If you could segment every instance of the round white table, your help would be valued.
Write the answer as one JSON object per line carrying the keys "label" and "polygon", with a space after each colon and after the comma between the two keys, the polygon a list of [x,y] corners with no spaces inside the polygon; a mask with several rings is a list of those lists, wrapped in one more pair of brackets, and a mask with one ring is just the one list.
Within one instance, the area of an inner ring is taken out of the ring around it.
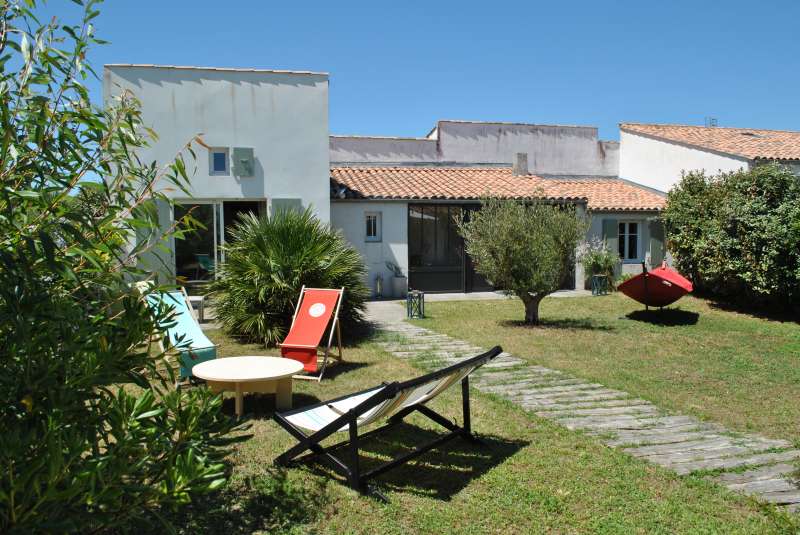
{"label": "round white table", "polygon": [[237,416],[241,417],[243,410],[243,392],[274,393],[276,397],[276,408],[280,410],[290,409],[292,405],[292,376],[302,371],[303,367],[302,363],[289,358],[258,356],[242,356],[236,357],[220,358],[195,365],[192,369],[192,375],[205,380],[213,392],[230,391],[235,392],[235,411]]}

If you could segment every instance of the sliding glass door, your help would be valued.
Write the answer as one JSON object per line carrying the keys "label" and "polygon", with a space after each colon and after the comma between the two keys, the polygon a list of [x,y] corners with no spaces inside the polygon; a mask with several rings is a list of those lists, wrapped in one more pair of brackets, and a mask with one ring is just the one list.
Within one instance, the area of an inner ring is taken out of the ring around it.
{"label": "sliding glass door", "polygon": [[455,205],[411,204],[408,210],[409,278],[409,287],[425,291],[464,291],[463,254],[463,242],[456,230],[454,219],[461,212],[461,208]]}
{"label": "sliding glass door", "polygon": [[224,250],[221,246],[231,239],[230,228],[237,223],[239,214],[250,212],[258,215],[264,212],[266,202],[262,201],[188,201],[174,207],[174,219],[178,220],[189,214],[200,223],[199,228],[180,239],[175,239],[175,274],[182,282],[210,280],[213,276],[215,266],[224,259]]}

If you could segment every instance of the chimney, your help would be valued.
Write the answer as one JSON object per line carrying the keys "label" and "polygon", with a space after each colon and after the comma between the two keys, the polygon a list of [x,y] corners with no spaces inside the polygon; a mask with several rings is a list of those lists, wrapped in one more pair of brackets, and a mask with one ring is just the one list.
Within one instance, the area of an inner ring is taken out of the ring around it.
{"label": "chimney", "polygon": [[516,176],[526,176],[529,174],[528,169],[528,157],[527,153],[516,153],[516,157],[512,167],[512,174]]}

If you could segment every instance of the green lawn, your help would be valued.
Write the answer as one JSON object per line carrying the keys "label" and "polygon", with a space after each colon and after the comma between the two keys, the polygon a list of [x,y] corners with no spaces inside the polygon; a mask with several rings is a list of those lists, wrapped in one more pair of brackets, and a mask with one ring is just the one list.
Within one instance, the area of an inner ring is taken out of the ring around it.
{"label": "green lawn", "polygon": [[519,299],[458,302],[431,302],[426,308],[429,318],[415,323],[487,347],[500,343],[507,351],[535,363],[569,372],[586,379],[629,392],[663,407],[691,414],[724,424],[737,430],[758,432],[771,437],[800,441],[800,327],[797,323],[772,321],[718,309],[701,299],[685,297],[660,317],[658,312],[642,313],[642,306],[620,294],[600,297],[546,298],[540,307],[544,326],[533,328],[517,323],[523,316],[523,307]]}
{"label": "green lawn", "polygon": [[[781,533],[797,527],[789,517],[695,477],[683,478],[620,453],[581,433],[571,432],[495,398],[473,391],[473,429],[489,443],[486,449],[457,440],[378,480],[391,501],[388,505],[363,497],[326,477],[320,470],[293,468],[284,473],[272,470],[273,458],[293,442],[271,419],[274,399],[269,395],[247,397],[244,402],[253,437],[237,446],[230,457],[233,478],[228,488],[193,505],[179,517],[182,533],[398,533],[577,533]],[[295,406],[326,399],[388,380],[409,378],[422,373],[405,362],[394,359],[371,343],[345,350],[348,363],[321,384],[295,381]],[[363,457],[366,463],[406,450],[435,432],[421,419],[410,419],[411,424],[369,444]],[[238,345],[214,330],[209,336],[221,345],[221,356],[274,353],[255,346]],[[460,420],[460,395],[456,388],[434,401],[434,408]],[[445,305],[430,307],[438,317]],[[232,399],[226,399],[226,410],[232,414]]]}

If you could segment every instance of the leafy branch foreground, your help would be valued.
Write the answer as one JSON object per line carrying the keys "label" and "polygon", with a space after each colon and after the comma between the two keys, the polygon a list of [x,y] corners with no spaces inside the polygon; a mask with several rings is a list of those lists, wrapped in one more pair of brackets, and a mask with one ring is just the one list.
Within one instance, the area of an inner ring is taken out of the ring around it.
{"label": "leafy branch foreground", "polygon": [[[97,15],[96,2],[87,2],[81,24],[61,27],[56,20],[42,25],[35,16],[36,2],[0,2],[0,430],[0,533],[123,531],[140,520],[159,522],[165,512],[223,485],[227,478],[223,458],[232,439],[230,420],[221,413],[221,400],[203,389],[175,390],[168,356],[148,343],[170,319],[167,307],[153,314],[129,283],[147,277],[139,264],[171,234],[179,238],[195,223],[188,217],[165,235],[159,229],[157,203],[169,203],[165,191],[185,188],[187,181],[185,155],[193,157],[192,142],[164,169],[138,161],[135,153],[151,136],[142,125],[137,101],[130,94],[122,94],[104,111],[92,106],[82,81],[94,74],[84,62],[88,46],[102,42],[94,36],[92,21]],[[85,209],[89,198],[94,210]]]}

